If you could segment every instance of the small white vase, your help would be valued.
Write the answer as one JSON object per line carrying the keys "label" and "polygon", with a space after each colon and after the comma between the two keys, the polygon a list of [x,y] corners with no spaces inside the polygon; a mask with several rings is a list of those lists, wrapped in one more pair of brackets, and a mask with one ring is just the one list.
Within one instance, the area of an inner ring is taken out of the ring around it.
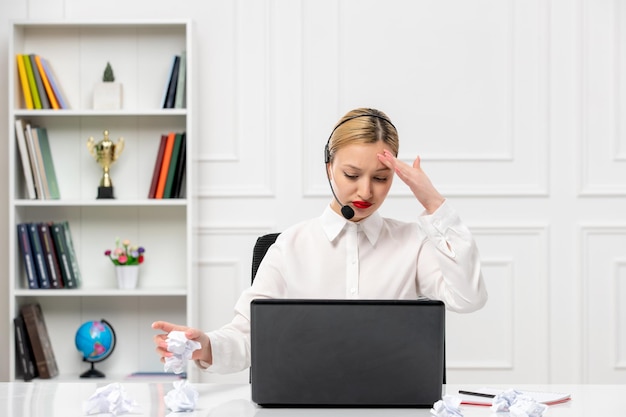
{"label": "small white vase", "polygon": [[118,110],[122,108],[122,84],[114,82],[102,82],[94,84],[93,97],[93,106],[94,110]]}
{"label": "small white vase", "polygon": [[139,265],[131,265],[129,266],[115,266],[116,273],[118,286],[119,289],[136,289],[138,280]]}

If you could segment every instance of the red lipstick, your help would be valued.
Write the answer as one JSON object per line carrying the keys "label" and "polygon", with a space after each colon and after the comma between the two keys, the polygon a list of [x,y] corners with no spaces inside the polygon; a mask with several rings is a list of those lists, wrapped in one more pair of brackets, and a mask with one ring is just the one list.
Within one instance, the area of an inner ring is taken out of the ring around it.
{"label": "red lipstick", "polygon": [[356,208],[361,209],[366,209],[372,206],[372,204],[368,202],[364,201],[353,201],[352,203]]}

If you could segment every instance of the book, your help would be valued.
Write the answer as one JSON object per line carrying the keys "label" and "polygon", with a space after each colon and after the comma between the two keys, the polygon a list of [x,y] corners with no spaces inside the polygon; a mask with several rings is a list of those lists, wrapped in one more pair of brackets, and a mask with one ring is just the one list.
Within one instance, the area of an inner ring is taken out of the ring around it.
{"label": "book", "polygon": [[151,183],[148,195],[148,198],[154,199],[156,195],[156,191],[159,179],[159,176],[163,158],[163,156],[168,135],[161,135],[161,138],[155,161]]}
{"label": "book", "polygon": [[37,170],[42,189],[43,197],[45,199],[50,199],[50,193],[47,176],[44,163],[43,156],[40,145],[39,137],[39,133],[37,129],[27,124],[27,135],[30,135],[33,145]]}
{"label": "book", "polygon": [[36,86],[41,104],[41,109],[51,109],[50,102],[47,96],[40,73],[39,73],[35,57],[35,54],[30,54],[29,58],[31,62],[31,66]]}
{"label": "book", "polygon": [[71,262],[69,250],[66,240],[65,232],[63,223],[54,223],[50,225],[50,230],[54,244],[60,268],[64,288],[71,289],[77,288],[76,279],[74,275],[74,269]]}
{"label": "book", "polygon": [[40,378],[45,379],[53,378],[58,375],[58,369],[54,353],[41,307],[38,303],[24,304],[19,308],[25,325],[32,349],[38,373]]}
{"label": "book", "polygon": [[17,236],[19,243],[19,245],[22,256],[25,272],[28,288],[33,289],[39,288],[39,280],[37,274],[37,270],[33,253],[30,241],[29,233],[27,224],[23,223],[17,224]]}
{"label": "book", "polygon": [[34,141],[32,133],[32,128],[30,123],[26,123],[26,126],[24,130],[25,137],[29,155],[36,193],[38,199],[45,199],[45,195],[42,178],[39,171],[39,165],[37,161],[37,155]]}
{"label": "book", "polygon": [[178,74],[174,106],[176,108],[185,108],[186,104],[186,51],[182,51],[180,56],[180,60]]}
{"label": "book", "polygon": [[[493,397],[507,390],[487,387],[481,387],[483,388],[468,390],[459,390],[459,394],[462,404],[475,405],[491,406]],[[569,401],[571,397],[570,393],[556,392],[533,391],[517,390],[522,394],[528,395],[536,401],[547,405],[551,405]]]}
{"label": "book", "polygon": [[67,99],[59,83],[51,65],[46,59],[42,58],[41,60],[42,66],[49,82],[56,99],[58,102],[60,109],[69,109],[70,107]]}
{"label": "book", "polygon": [[43,163],[47,185],[49,193],[49,198],[54,199],[60,199],[60,192],[59,188],[50,146],[46,128],[42,127],[35,128]]}
{"label": "book", "polygon": [[165,100],[163,104],[163,108],[174,108],[175,103],[176,89],[179,70],[180,64],[180,56],[175,54],[170,75],[167,87],[167,92],[165,95]]}
{"label": "book", "polygon": [[60,108],[57,100],[51,86],[47,75],[43,67],[42,59],[39,55],[35,55],[35,60],[39,74],[42,80],[43,86],[47,97],[50,103],[50,107],[55,110]]}
{"label": "book", "polygon": [[187,372],[182,372],[178,374],[171,372],[158,372],[142,371],[138,371],[127,375],[124,379],[131,380],[176,380],[187,379]]}
{"label": "book", "polygon": [[174,182],[172,192],[172,198],[181,198],[181,193],[183,189],[183,182],[185,177],[186,163],[186,134],[187,133],[183,132],[180,152],[176,166],[176,170],[174,178]]}
{"label": "book", "polygon": [[63,288],[63,284],[60,266],[50,230],[49,224],[41,222],[43,223],[37,223],[38,230],[40,235],[45,260],[48,271],[50,283],[50,288],[55,289]]}
{"label": "book", "polygon": [[28,147],[26,141],[25,132],[24,130],[25,126],[24,121],[20,119],[15,119],[15,125],[16,139],[20,155],[21,163],[26,185],[27,193],[27,197],[30,199],[36,199],[37,195],[35,189],[35,184],[33,176],[33,172]]}
{"label": "book", "polygon": [[30,242],[38,278],[38,287],[44,289],[50,288],[50,282],[43,248],[39,234],[37,223],[28,223],[27,227],[29,234]]}
{"label": "book", "polygon": [[29,82],[26,72],[23,55],[17,53],[16,58],[19,79],[22,91],[22,95],[24,102],[24,107],[29,110],[34,108],[33,105],[33,101],[30,89]]}
{"label": "book", "polygon": [[42,109],[42,106],[37,88],[33,70],[31,63],[30,56],[27,54],[23,54],[22,57],[26,73],[33,102],[34,109]]}
{"label": "book", "polygon": [[70,264],[72,268],[74,278],[76,287],[78,289],[81,285],[81,274],[78,262],[78,258],[76,254],[74,246],[69,222],[67,221],[60,222],[65,236],[65,240],[67,248],[67,252],[69,256]]}
{"label": "book", "polygon": [[186,198],[186,194],[187,190],[186,185],[186,174],[183,174],[180,183],[181,184],[178,192],[178,197],[176,197],[182,199]]}
{"label": "book", "polygon": [[15,345],[18,369],[17,376],[28,382],[29,381],[38,376],[37,369],[33,356],[30,340],[29,340],[26,327],[22,316],[18,314],[14,319]]}
{"label": "book", "polygon": [[167,177],[170,162],[174,144],[176,134],[173,132],[169,132],[165,148],[161,167],[159,175],[159,179],[155,196],[155,198],[160,199],[164,198],[164,193]]}
{"label": "book", "polygon": [[165,186],[163,194],[163,198],[173,198],[172,191],[176,169],[180,152],[182,141],[182,133],[176,133],[173,147],[167,174]]}

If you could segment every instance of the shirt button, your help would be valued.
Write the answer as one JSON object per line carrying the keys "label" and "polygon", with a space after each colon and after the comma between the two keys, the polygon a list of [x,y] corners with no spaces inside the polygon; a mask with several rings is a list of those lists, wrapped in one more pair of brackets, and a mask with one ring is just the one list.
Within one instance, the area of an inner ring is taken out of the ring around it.
{"label": "shirt button", "polygon": [[356,292],[356,288],[351,288],[350,290],[351,294],[355,294]]}

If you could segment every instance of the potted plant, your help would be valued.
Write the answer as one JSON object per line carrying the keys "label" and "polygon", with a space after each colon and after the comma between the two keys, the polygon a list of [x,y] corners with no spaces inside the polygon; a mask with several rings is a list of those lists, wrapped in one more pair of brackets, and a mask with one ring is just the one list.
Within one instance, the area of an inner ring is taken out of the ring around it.
{"label": "potted plant", "polygon": [[117,237],[115,249],[111,250],[106,250],[104,254],[110,259],[115,266],[118,288],[123,289],[133,289],[137,286],[139,267],[144,261],[144,257],[145,251],[144,247],[131,245],[130,241],[126,239],[122,241]]}
{"label": "potted plant", "polygon": [[102,78],[101,82],[95,84],[93,95],[93,108],[97,110],[117,110],[122,108],[122,83],[115,82],[115,78],[111,64],[107,62]]}

